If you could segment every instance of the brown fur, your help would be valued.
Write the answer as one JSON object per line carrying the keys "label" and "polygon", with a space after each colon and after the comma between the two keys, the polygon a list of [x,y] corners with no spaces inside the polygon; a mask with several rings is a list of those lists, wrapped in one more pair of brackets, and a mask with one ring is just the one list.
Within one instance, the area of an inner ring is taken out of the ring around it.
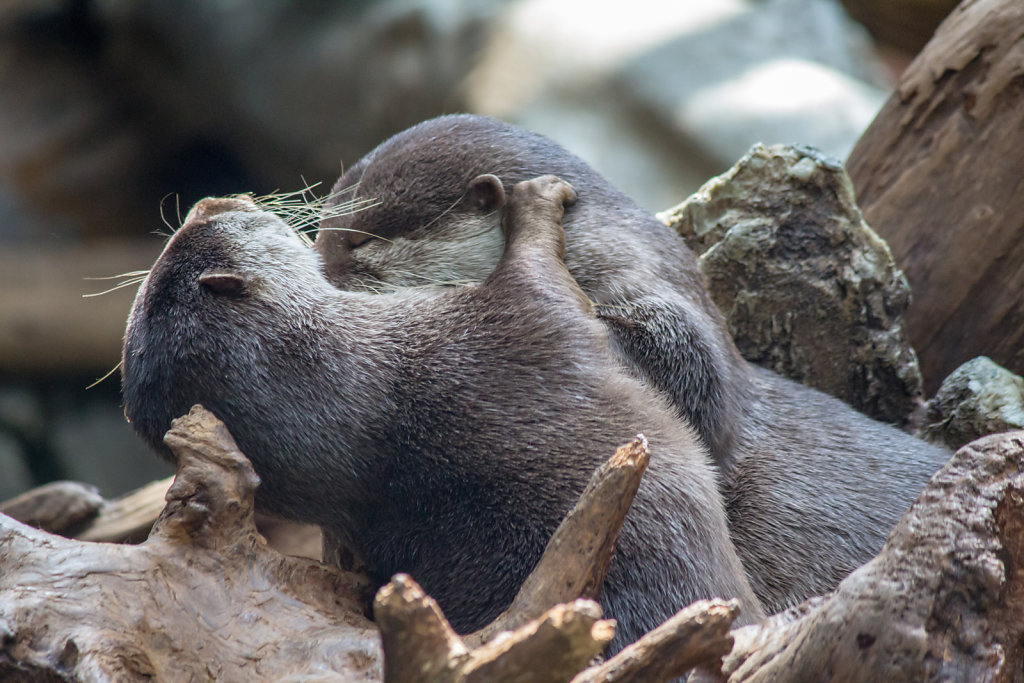
{"label": "brown fur", "polygon": [[487,207],[503,215],[508,245],[493,272],[479,285],[378,295],[338,290],[325,278],[319,254],[305,246],[280,219],[243,200],[203,200],[171,239],[137,294],[124,339],[123,384],[126,415],[144,439],[166,455],[161,439],[173,418],[200,402],[224,421],[263,479],[257,500],[269,511],[322,525],[351,545],[381,582],[400,570],[411,573],[436,599],[459,631],[478,629],[506,606],[599,463],[642,428],[652,446],[652,461],[624,526],[601,598],[608,615],[619,620],[615,648],[631,641],[695,599],[717,596],[740,598],[746,623],[762,615],[730,540],[725,515],[704,447],[663,401],[618,368],[607,333],[562,262],[561,203],[572,194],[565,183],[549,178],[514,186],[506,210],[500,185],[469,184]]}
{"label": "brown fur", "polygon": [[[744,362],[728,334],[724,320],[709,298],[695,258],[680,238],[585,164],[550,140],[490,118],[455,114],[425,122],[386,141],[347,171],[335,186],[336,201],[375,200],[376,206],[352,215],[325,219],[315,247],[323,253],[331,281],[341,288],[381,290],[439,281],[480,281],[495,264],[493,241],[498,229],[464,193],[468,180],[480,174],[496,174],[507,186],[549,172],[569,180],[579,193],[579,201],[565,213],[566,264],[608,327],[621,363],[635,376],[670,399],[681,416],[693,424],[710,449],[719,471],[733,538],[759,599],[773,612],[826,591],[879,550],[889,530],[949,453],[861,415],[840,401]],[[366,231],[384,238],[374,240],[348,230]]]}

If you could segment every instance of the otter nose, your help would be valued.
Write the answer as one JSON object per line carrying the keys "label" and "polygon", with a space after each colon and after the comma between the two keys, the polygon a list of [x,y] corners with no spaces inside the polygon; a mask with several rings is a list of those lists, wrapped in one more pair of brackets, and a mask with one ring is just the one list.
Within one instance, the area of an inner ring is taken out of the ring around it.
{"label": "otter nose", "polygon": [[256,205],[250,198],[243,196],[235,197],[211,197],[205,198],[196,203],[189,212],[185,219],[185,223],[195,220],[208,218],[231,211],[258,211]]}

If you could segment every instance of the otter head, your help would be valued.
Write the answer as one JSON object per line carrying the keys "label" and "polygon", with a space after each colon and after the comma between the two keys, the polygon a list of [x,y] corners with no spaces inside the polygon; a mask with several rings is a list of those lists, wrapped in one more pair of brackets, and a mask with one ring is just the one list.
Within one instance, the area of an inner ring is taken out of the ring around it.
{"label": "otter head", "polygon": [[[337,195],[344,202],[346,193],[369,207],[350,212],[342,204],[327,210],[319,230],[316,247],[324,256],[327,276],[335,286],[345,289],[385,290],[398,287],[463,284],[484,280],[494,268],[503,253],[505,240],[501,225],[501,208],[506,197],[502,181],[492,174],[480,174],[462,186],[459,193],[437,190],[447,203],[443,208],[433,203],[431,211],[394,211],[405,199],[396,192],[394,177],[377,178],[372,173]],[[352,176],[347,173],[342,181],[349,182]]]}
{"label": "otter head", "polygon": [[[249,199],[203,199],[192,209],[181,228],[171,238],[138,291],[127,323],[122,356],[122,383],[125,414],[138,433],[165,458],[171,455],[161,440],[172,419],[184,414],[195,404],[202,403],[232,428],[282,401],[267,390],[289,357],[300,356],[311,342],[302,329],[310,318],[301,312],[312,303],[310,290],[320,281],[326,288],[319,257],[280,219],[257,208]],[[242,447],[246,434],[234,434]]]}
{"label": "otter head", "polygon": [[[552,173],[587,191],[614,192],[581,161],[551,141],[492,118],[454,114],[427,121],[391,137],[345,172],[335,185],[321,221],[315,247],[323,256],[328,279],[341,289],[396,287],[483,281],[492,271],[503,253],[504,239],[497,210],[515,183]],[[567,228],[579,210],[575,207],[565,215]],[[354,203],[364,208],[347,212]]]}

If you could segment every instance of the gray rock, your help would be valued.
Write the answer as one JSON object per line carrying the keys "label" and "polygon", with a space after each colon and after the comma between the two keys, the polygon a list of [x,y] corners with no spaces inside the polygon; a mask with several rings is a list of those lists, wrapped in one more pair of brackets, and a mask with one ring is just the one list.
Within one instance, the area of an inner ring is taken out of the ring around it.
{"label": "gray rock", "polygon": [[982,436],[1024,428],[1024,379],[982,355],[964,363],[943,381],[936,395],[926,405],[926,421],[918,436],[939,443],[944,443],[954,450]]}
{"label": "gray rock", "polygon": [[908,342],[903,320],[910,298],[908,282],[895,265],[887,245],[864,222],[854,200],[853,189],[840,163],[810,148],[757,145],[728,172],[712,180],[684,203],[660,216],[697,251],[714,300],[728,320],[730,330],[743,356],[751,361],[840,398],[874,418],[902,425],[921,402],[922,382],[915,353]]}

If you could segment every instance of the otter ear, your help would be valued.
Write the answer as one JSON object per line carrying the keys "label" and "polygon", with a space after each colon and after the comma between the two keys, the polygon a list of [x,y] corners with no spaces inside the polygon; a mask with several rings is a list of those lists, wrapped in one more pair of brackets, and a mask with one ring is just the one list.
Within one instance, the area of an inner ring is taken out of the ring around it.
{"label": "otter ear", "polygon": [[469,182],[466,193],[466,199],[472,207],[482,212],[488,213],[501,208],[505,202],[505,193],[501,180],[493,174],[486,174],[478,176]]}
{"label": "otter ear", "polygon": [[211,271],[205,271],[199,278],[199,284],[211,292],[218,295],[235,297],[243,293],[245,289],[245,282],[244,278],[236,273]]}

